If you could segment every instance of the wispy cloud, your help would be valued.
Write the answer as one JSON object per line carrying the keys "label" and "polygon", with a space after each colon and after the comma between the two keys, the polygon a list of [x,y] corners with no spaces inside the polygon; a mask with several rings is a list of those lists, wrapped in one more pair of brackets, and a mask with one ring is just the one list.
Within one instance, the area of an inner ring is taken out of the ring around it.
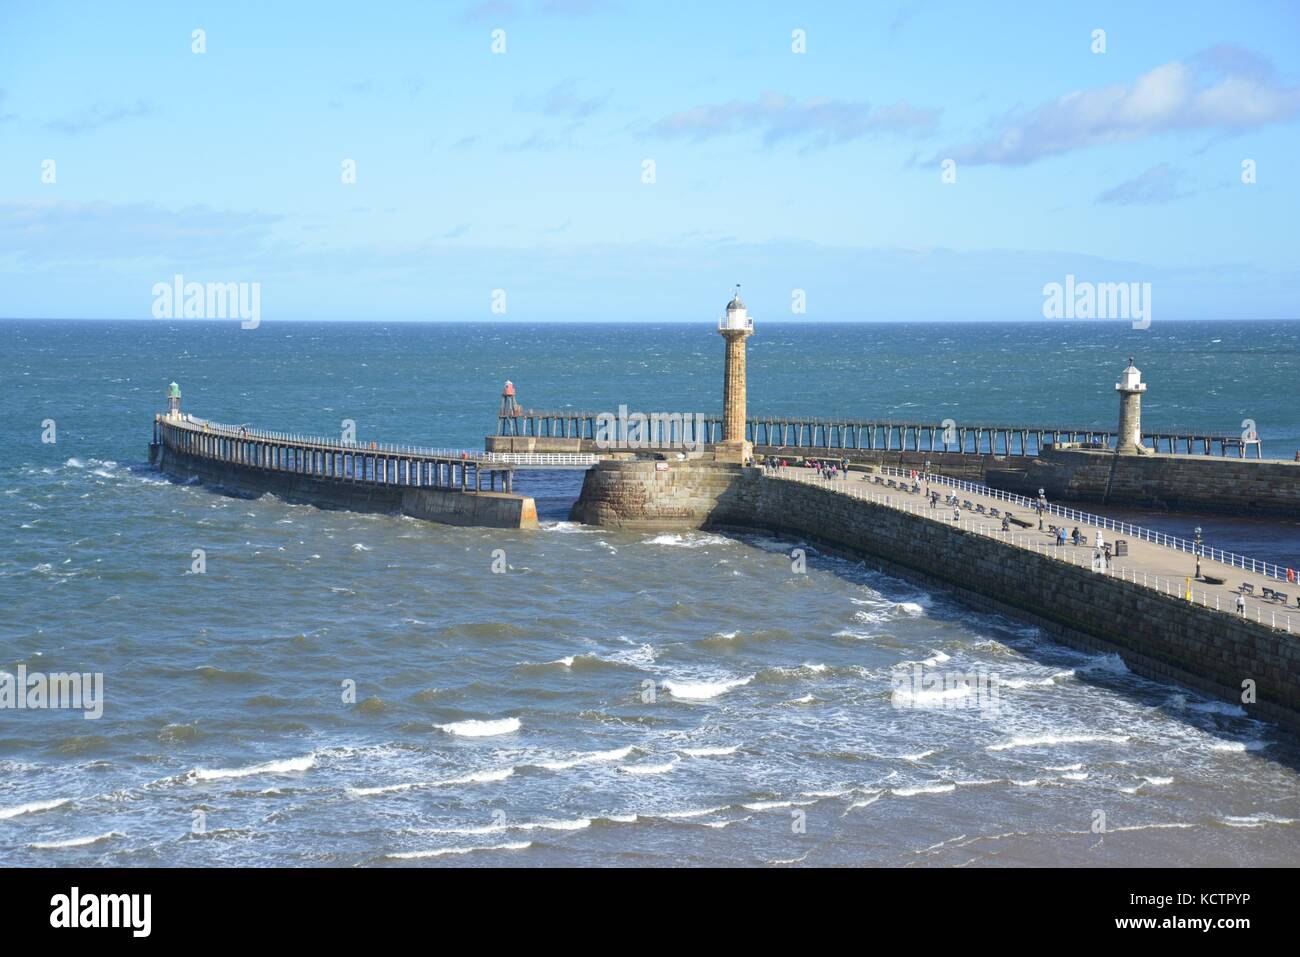
{"label": "wispy cloud", "polygon": [[1300,86],[1283,85],[1268,62],[1241,48],[1220,45],[1185,61],[1172,61],[1140,75],[1134,82],[1069,93],[1024,112],[1009,114],[994,121],[983,137],[940,154],[971,165],[990,164],[1019,166],[1080,149],[1135,141],[1171,131],[1238,132],[1293,119],[1300,111]]}
{"label": "wispy cloud", "polygon": [[148,100],[138,100],[132,105],[112,105],[99,102],[76,115],[51,121],[46,124],[47,128],[53,131],[74,135],[91,131],[116,122],[129,119],[149,116],[154,113],[154,107]]}
{"label": "wispy cloud", "polygon": [[822,147],[880,133],[927,133],[936,126],[940,111],[914,107],[902,100],[891,106],[873,107],[868,103],[817,97],[802,100],[768,91],[754,101],[735,100],[722,104],[700,106],[664,117],[655,124],[654,131],[664,136],[698,140],[745,131],[760,131],[764,142],[770,145],[785,140],[804,140],[809,146]]}
{"label": "wispy cloud", "polygon": [[520,108],[540,112],[546,116],[585,118],[598,112],[605,107],[606,97],[583,97],[576,92],[577,84],[575,80],[569,79],[560,82],[539,97],[518,97],[517,104]]}
{"label": "wispy cloud", "polygon": [[1097,198],[1097,203],[1120,205],[1156,205],[1170,202],[1192,194],[1179,188],[1184,173],[1166,163],[1151,167],[1136,177],[1121,183],[1101,193]]}

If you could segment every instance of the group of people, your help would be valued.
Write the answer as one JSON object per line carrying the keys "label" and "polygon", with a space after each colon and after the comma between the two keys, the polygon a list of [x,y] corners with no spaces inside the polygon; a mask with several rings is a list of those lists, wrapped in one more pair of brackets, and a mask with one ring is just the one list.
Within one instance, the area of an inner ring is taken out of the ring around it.
{"label": "group of people", "polygon": [[[828,479],[835,479],[847,474],[849,463],[848,458],[836,459],[810,459],[803,460],[804,467],[813,469],[820,477]],[[765,470],[773,473],[791,464],[787,459],[768,456],[763,459],[762,464]]]}

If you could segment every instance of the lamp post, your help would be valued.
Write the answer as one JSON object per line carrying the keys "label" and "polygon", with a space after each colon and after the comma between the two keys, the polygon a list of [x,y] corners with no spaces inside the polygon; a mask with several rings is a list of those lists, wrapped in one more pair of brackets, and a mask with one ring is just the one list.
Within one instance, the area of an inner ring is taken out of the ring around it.
{"label": "lamp post", "polygon": [[1038,488],[1038,500],[1037,504],[1039,516],[1039,530],[1043,530],[1043,515],[1047,504],[1045,496],[1045,490],[1042,488]]}
{"label": "lamp post", "polygon": [[1201,558],[1202,550],[1201,539],[1202,529],[1198,525],[1194,530],[1194,552],[1196,560],[1195,575],[1196,580],[1201,580]]}

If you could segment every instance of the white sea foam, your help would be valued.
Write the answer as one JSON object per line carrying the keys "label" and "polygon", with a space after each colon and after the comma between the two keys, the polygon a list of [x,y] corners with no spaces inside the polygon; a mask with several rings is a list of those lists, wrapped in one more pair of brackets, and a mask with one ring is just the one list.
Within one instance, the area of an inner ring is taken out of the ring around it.
{"label": "white sea foam", "polygon": [[537,762],[536,766],[544,769],[557,771],[564,770],[584,764],[617,761],[621,760],[630,755],[635,748],[631,745],[622,748],[576,755],[567,759]]}
{"label": "white sea foam", "polygon": [[1246,717],[1247,713],[1241,706],[1227,702],[1213,701],[1192,702],[1185,705],[1191,710],[1202,712],[1218,714],[1235,717]]}
{"label": "white sea foam", "polygon": [[71,798],[60,798],[52,800],[33,802],[8,808],[0,808],[0,820],[6,820],[27,814],[36,813],[56,808],[70,803]]}
{"label": "white sea foam", "polygon": [[1295,819],[1279,817],[1273,815],[1262,813],[1257,815],[1245,816],[1228,816],[1222,819],[1222,823],[1234,827],[1258,827],[1270,825],[1289,825],[1297,823]]}
{"label": "white sea foam", "polygon": [[516,718],[505,718],[492,720],[478,720],[474,719],[437,725],[440,730],[453,735],[468,737],[485,737],[511,733],[519,730],[521,726],[520,720]]}
{"label": "white sea foam", "polygon": [[742,804],[743,808],[753,811],[761,811],[802,806],[807,806],[816,803],[816,799],[802,801],[792,800],[784,800],[762,801]]}
{"label": "white sea foam", "polygon": [[1081,762],[1069,765],[1061,766],[1045,766],[1043,770],[1058,772],[1076,772],[1081,770],[1084,766]]}
{"label": "white sea foam", "polygon": [[733,754],[738,750],[739,745],[735,745],[727,747],[713,747],[685,748],[681,749],[681,753],[687,756],[694,757],[706,757],[723,756]]}
{"label": "white sea foam", "polygon": [[936,753],[936,750],[927,750],[920,753],[899,755],[902,760],[913,762],[922,760]]}
{"label": "white sea foam", "polygon": [[667,773],[671,771],[675,765],[676,761],[670,761],[665,763],[652,765],[647,764],[624,766],[619,769],[624,772],[635,775],[657,775]]}
{"label": "white sea foam", "polygon": [[1130,739],[1129,735],[1082,734],[1066,735],[1048,735],[1034,736],[1017,736],[1008,741],[987,746],[986,751],[1000,751],[1024,747],[1052,746],[1066,744],[1102,742],[1126,744]]}
{"label": "white sea foam", "polygon": [[[999,687],[1016,690],[1032,687],[1047,687],[1055,685],[1058,677],[1064,677],[1067,673],[1058,674],[1039,679],[1000,679]],[[1073,675],[1073,671],[1067,674]]]}
{"label": "white sea foam", "polygon": [[891,789],[892,794],[899,797],[908,797],[918,795],[941,794],[953,792],[956,788],[955,784],[948,782],[923,785],[907,788]]}
{"label": "white sea foam", "polygon": [[1097,671],[1103,671],[1120,674],[1129,672],[1128,668],[1118,654],[1112,653],[1092,658],[1084,667],[1084,670]]}
{"label": "white sea foam", "polygon": [[119,832],[110,831],[103,834],[69,839],[61,841],[49,842],[33,842],[28,844],[28,848],[39,849],[58,849],[88,846],[103,841],[122,836]]}
{"label": "white sea foam", "polygon": [[1173,783],[1173,777],[1145,776],[1144,781],[1149,784],[1155,786],[1165,786]]}
{"label": "white sea foam", "polygon": [[426,788],[497,782],[513,776],[514,767],[502,769],[476,772],[464,776],[448,779],[423,782],[409,782],[391,785],[365,788],[349,788],[348,793],[354,796],[369,796],[387,793],[395,793]]}
{"label": "white sea foam", "polygon": [[301,757],[269,762],[263,764],[233,769],[210,769],[196,768],[189,772],[190,780],[206,781],[244,777],[263,774],[283,774],[307,771],[315,765],[315,753]]}
{"label": "white sea foam", "polygon": [[751,675],[743,678],[712,682],[691,682],[663,681],[663,688],[675,698],[690,700],[705,700],[717,697],[737,687],[748,685],[755,677]]}
{"label": "white sea foam", "polygon": [[1210,746],[1213,751],[1229,752],[1241,752],[1261,750],[1269,746],[1268,742],[1253,739],[1246,741],[1219,741]]}
{"label": "white sea foam", "polygon": [[878,801],[882,797],[882,793],[875,793],[861,800],[851,803],[845,812],[867,807]]}
{"label": "white sea foam", "polygon": [[352,545],[354,551],[371,551],[374,550],[370,547],[360,543],[356,543]]}
{"label": "white sea foam", "polygon": [[433,850],[393,853],[385,855],[391,859],[418,859],[433,858],[451,855],[462,855],[480,851],[508,851],[523,850],[531,847],[532,842],[526,841],[487,846],[442,848]]}
{"label": "white sea foam", "polygon": [[663,812],[649,816],[675,820],[678,819],[691,819],[711,815],[728,809],[725,805],[718,807],[699,809],[687,809],[676,811]]}
{"label": "white sea foam", "polygon": [[664,533],[642,542],[644,544],[690,548],[698,548],[711,545],[726,544],[730,541],[723,536],[712,534],[690,533],[683,534],[675,533]]}

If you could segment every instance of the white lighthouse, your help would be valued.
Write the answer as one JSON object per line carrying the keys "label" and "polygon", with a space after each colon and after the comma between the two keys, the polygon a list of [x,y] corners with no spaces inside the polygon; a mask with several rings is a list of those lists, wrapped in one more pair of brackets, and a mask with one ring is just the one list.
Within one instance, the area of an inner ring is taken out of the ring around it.
{"label": "white lighthouse", "polygon": [[1120,380],[1114,388],[1120,393],[1120,415],[1116,449],[1117,454],[1149,454],[1150,450],[1143,446],[1141,428],[1141,396],[1147,390],[1147,385],[1141,381],[1141,374],[1130,356],[1128,366],[1122,371]]}
{"label": "white lighthouse", "polygon": [[752,445],[746,438],[746,350],[745,341],[753,332],[753,319],[748,314],[737,287],[733,298],[728,302],[724,315],[718,322],[718,330],[726,341],[723,407],[723,440],[715,451],[716,460],[745,463],[752,455]]}

